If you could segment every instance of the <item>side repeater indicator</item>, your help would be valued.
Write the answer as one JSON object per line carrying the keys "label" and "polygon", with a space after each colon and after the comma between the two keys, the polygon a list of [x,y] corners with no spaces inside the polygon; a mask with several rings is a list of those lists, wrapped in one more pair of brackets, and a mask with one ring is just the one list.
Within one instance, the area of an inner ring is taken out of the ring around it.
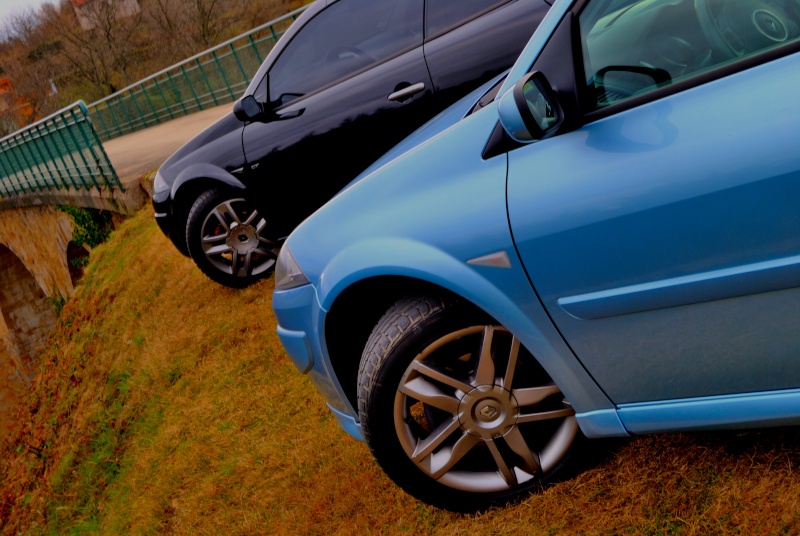
{"label": "side repeater indicator", "polygon": [[467,264],[472,265],[499,268],[511,268],[511,263],[506,251],[502,251],[467,260]]}

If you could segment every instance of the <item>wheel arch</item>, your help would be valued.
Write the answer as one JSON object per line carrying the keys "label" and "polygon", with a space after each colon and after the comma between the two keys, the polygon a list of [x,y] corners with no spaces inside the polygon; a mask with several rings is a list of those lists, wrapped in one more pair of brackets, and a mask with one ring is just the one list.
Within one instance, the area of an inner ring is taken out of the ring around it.
{"label": "wheel arch", "polygon": [[179,237],[174,242],[179,245],[182,252],[188,256],[188,251],[186,247],[186,226],[188,215],[195,201],[201,193],[212,188],[225,188],[246,191],[246,186],[234,176],[219,167],[209,164],[192,164],[181,172],[173,183],[171,195],[173,202],[172,207],[173,231]]}
{"label": "wheel arch", "polygon": [[361,280],[343,290],[336,298],[327,313],[324,327],[326,345],[331,366],[353,408],[357,408],[357,377],[363,349],[374,327],[390,307],[403,297],[420,295],[437,295],[448,301],[460,301],[481,312],[478,307],[449,290],[431,282],[406,276],[389,275],[373,277]]}
{"label": "wheel arch", "polygon": [[357,409],[358,368],[362,352],[373,329],[380,319],[393,304],[405,296],[437,295],[447,300],[462,300],[458,295],[445,288],[430,282],[405,276],[378,276],[356,282],[338,295],[327,313],[325,321],[325,340],[331,365],[351,405]]}
{"label": "wheel arch", "polygon": [[[321,270],[322,285],[317,288],[317,297],[324,314],[320,328],[324,335],[325,352],[341,388],[353,408],[357,408],[356,397],[358,368],[364,346],[374,326],[391,305],[404,296],[432,293],[468,304],[514,333],[556,382],[578,412],[615,408],[613,404],[575,357],[552,323],[532,290],[521,266],[517,265],[499,275],[496,268],[474,268],[444,252],[412,240],[385,237],[381,240],[368,240],[341,251]],[[387,263],[383,256],[385,251],[392,251],[392,262]]]}

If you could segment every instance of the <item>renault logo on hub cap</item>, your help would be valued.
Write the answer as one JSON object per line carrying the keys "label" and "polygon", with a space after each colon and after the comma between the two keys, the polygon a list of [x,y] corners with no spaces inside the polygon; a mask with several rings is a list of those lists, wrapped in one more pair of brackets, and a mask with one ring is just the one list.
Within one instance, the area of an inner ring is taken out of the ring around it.
{"label": "renault logo on hub cap", "polygon": [[519,412],[519,407],[512,393],[500,386],[492,385],[479,385],[462,397],[459,404],[458,417],[461,427],[470,435],[487,440],[504,435],[514,428]]}
{"label": "renault logo on hub cap", "polygon": [[487,405],[479,411],[479,415],[486,421],[490,421],[494,419],[499,413],[498,409],[491,405]]}

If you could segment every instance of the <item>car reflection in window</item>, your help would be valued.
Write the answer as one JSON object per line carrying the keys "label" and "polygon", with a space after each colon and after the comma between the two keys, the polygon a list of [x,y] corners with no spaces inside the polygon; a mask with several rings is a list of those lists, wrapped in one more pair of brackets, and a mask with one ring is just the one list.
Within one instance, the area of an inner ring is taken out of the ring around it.
{"label": "car reflection in window", "polygon": [[762,52],[797,40],[800,36],[800,0],[643,0],[630,4],[592,2],[580,16],[586,80],[595,99],[593,108],[600,108]]}

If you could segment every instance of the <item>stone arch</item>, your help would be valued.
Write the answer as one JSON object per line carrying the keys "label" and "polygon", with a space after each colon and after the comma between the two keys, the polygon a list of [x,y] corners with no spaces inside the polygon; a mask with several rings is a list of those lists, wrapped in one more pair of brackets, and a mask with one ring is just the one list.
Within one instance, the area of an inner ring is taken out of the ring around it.
{"label": "stone arch", "polygon": [[41,289],[37,281],[13,251],[0,243],[0,316],[0,388],[0,439],[7,436],[16,406],[33,374],[34,368],[35,353],[42,345],[49,331],[55,326],[56,320],[55,310],[51,302]]}
{"label": "stone arch", "polygon": [[74,287],[83,275],[83,269],[87,262],[90,254],[90,250],[87,245],[79,245],[75,242],[71,240],[67,245],[66,256],[71,281]]}
{"label": "stone arch", "polygon": [[0,243],[10,249],[33,275],[39,286],[46,295],[55,299],[68,299],[75,290],[70,276],[67,258],[67,246],[72,237],[73,225],[69,215],[52,207],[31,207],[26,209],[15,209],[0,211]]}
{"label": "stone arch", "polygon": [[0,310],[1,317],[0,331],[6,351],[17,366],[20,375],[27,376],[31,371],[31,364],[37,349],[41,347],[49,332],[56,324],[55,308],[31,273],[13,251],[4,245],[0,244]]}
{"label": "stone arch", "polygon": [[[67,250],[73,231],[73,223],[68,215],[52,207],[31,207],[24,209],[0,210],[0,341],[0,360],[6,363],[13,362],[20,378],[26,378],[32,371],[30,366],[35,354],[56,322],[55,302],[62,302],[70,297],[75,290],[68,267]],[[2,367],[0,367],[0,389],[5,385]]]}

